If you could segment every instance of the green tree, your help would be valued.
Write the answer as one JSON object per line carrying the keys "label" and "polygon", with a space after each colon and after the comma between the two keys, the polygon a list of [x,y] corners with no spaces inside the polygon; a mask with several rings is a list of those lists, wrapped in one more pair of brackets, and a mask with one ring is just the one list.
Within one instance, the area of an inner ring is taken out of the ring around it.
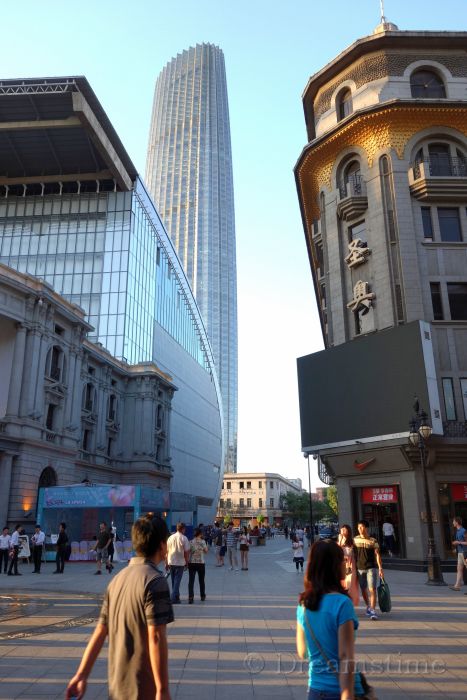
{"label": "green tree", "polygon": [[309,496],[307,493],[297,494],[290,492],[285,495],[283,500],[284,506],[284,515],[293,521],[308,522],[310,510],[309,507]]}
{"label": "green tree", "polygon": [[229,526],[229,525],[232,521],[232,516],[230,515],[226,515],[223,520],[224,525],[227,527]]}
{"label": "green tree", "polygon": [[256,516],[256,520],[258,524],[258,525],[262,526],[261,525],[264,521],[265,518],[263,514],[261,513],[260,513]]}
{"label": "green tree", "polygon": [[334,485],[328,487],[326,495],[326,500],[329,507],[335,517],[338,517],[338,500],[337,487]]}

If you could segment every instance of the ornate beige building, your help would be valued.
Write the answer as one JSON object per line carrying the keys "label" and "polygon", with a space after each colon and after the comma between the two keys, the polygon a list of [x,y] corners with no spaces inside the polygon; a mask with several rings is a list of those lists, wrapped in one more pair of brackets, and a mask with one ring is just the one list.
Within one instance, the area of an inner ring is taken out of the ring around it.
{"label": "ornate beige building", "polygon": [[[309,79],[303,95],[308,141],[294,169],[326,353],[346,344],[358,356],[360,338],[377,337],[379,332],[421,320],[423,341],[429,342],[433,368],[427,382],[431,387],[431,406],[425,406],[434,429],[428,453],[428,478],[437,547],[442,556],[450,556],[450,522],[454,513],[467,517],[467,42],[467,32],[399,31],[395,25],[384,21],[371,35],[358,40]],[[340,517],[351,523],[363,516],[370,520],[372,532],[381,537],[381,523],[389,516],[397,529],[400,555],[420,560],[426,551],[425,503],[419,451],[407,445],[410,404],[407,408],[407,432],[383,431],[378,439],[367,433],[310,450],[318,455],[322,477],[338,484]],[[358,362],[346,371],[364,374],[364,364]],[[346,422],[346,416],[329,413],[329,421]],[[400,346],[394,361],[404,362],[404,348]],[[378,393],[377,381],[370,390],[374,396]],[[339,376],[344,393],[346,376]]]}
{"label": "ornate beige building", "polygon": [[225,474],[218,508],[217,517],[222,518],[227,515],[232,516],[236,525],[247,524],[259,514],[264,516],[266,524],[282,524],[283,514],[283,497],[290,492],[298,494],[302,493],[301,483],[300,479],[289,480],[278,473],[245,473]]}

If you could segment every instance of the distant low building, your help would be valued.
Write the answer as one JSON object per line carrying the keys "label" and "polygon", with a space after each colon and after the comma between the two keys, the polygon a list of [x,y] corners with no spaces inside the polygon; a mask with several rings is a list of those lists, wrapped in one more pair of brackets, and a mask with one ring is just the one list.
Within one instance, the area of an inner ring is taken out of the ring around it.
{"label": "distant low building", "polygon": [[229,515],[234,519],[234,524],[239,525],[247,524],[259,514],[263,515],[265,524],[281,524],[284,516],[283,501],[286,494],[291,492],[300,495],[302,491],[302,484],[300,479],[290,480],[276,473],[259,472],[261,473],[245,473],[225,474],[217,514],[218,519]]}

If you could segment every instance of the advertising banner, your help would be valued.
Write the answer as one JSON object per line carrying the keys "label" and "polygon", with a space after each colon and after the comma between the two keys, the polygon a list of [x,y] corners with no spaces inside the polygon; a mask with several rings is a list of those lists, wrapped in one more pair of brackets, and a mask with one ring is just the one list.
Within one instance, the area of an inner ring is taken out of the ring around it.
{"label": "advertising banner", "polygon": [[362,488],[362,504],[381,503],[394,503],[398,502],[398,497],[397,486],[383,486],[379,487],[366,487]]}
{"label": "advertising banner", "polygon": [[135,485],[115,485],[79,486],[59,487],[50,487],[44,489],[44,508],[82,508],[105,507],[133,507],[135,504]]}

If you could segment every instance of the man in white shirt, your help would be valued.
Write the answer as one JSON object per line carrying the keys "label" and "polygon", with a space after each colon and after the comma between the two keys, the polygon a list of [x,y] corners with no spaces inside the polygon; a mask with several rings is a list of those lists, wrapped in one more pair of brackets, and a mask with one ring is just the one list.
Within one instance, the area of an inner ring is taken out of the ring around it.
{"label": "man in white shirt", "polygon": [[22,575],[18,571],[18,557],[20,545],[19,535],[20,533],[21,525],[17,524],[13,533],[11,537],[10,546],[13,551],[13,555],[10,561],[10,565],[8,571],[8,575],[13,575],[13,568],[14,570],[14,575]]}
{"label": "man in white shirt", "polygon": [[172,585],[171,600],[172,604],[180,604],[180,595],[179,591],[180,585],[184,571],[189,561],[190,545],[188,539],[184,534],[185,530],[185,523],[178,523],[176,527],[176,532],[169,537],[167,541],[167,545],[166,566],[170,569],[171,581]]}
{"label": "man in white shirt", "polygon": [[42,560],[43,547],[45,540],[45,533],[41,529],[40,525],[36,523],[35,529],[35,533],[31,536],[31,541],[33,545],[33,557],[34,569],[32,573],[40,573],[41,564]]}
{"label": "man in white shirt", "polygon": [[0,535],[0,574],[3,567],[3,573],[6,574],[8,566],[10,545],[11,538],[8,527],[4,527],[3,530],[2,535]]}
{"label": "man in white shirt", "polygon": [[383,532],[383,536],[385,547],[390,557],[394,556],[393,555],[393,551],[395,548],[395,531],[393,526],[389,519],[388,519],[383,523],[382,528]]}

